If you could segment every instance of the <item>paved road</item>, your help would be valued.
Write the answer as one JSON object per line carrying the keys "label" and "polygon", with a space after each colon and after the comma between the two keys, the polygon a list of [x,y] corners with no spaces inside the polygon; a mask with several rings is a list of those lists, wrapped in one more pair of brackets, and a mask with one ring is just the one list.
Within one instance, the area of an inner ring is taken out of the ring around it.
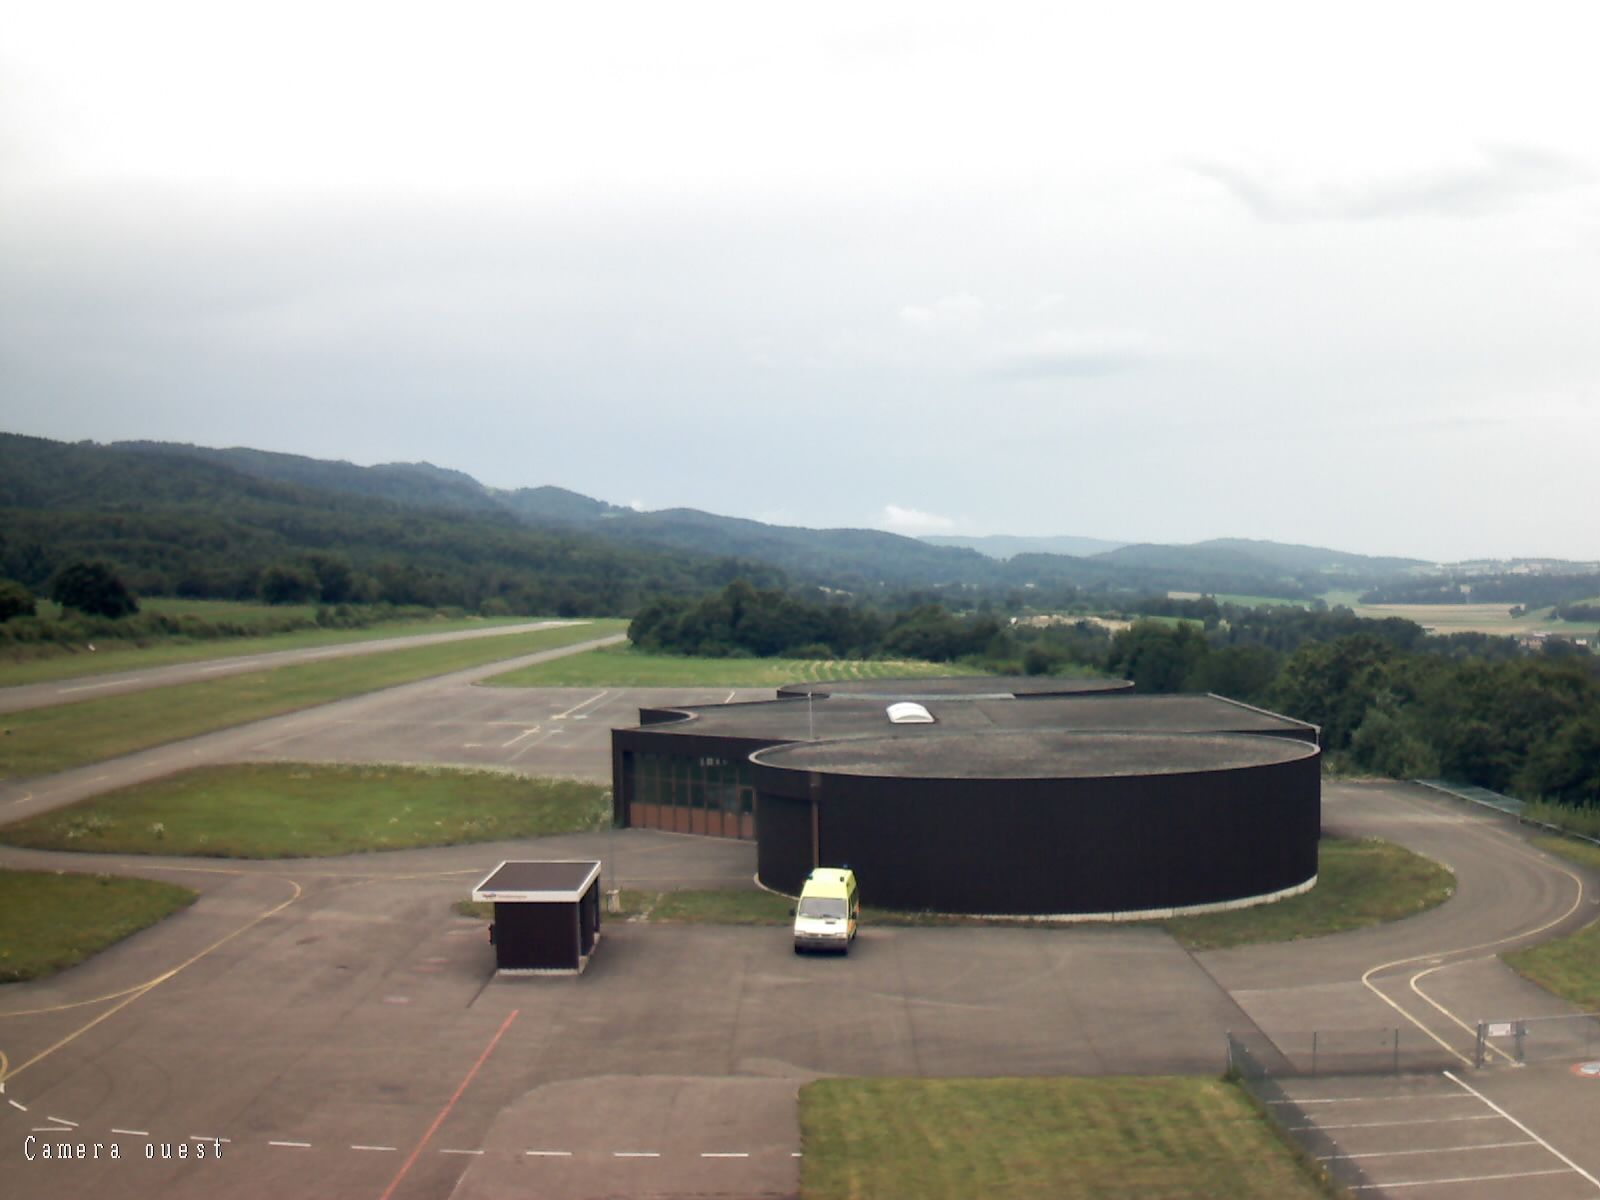
{"label": "paved road", "polygon": [[0,713],[56,706],[93,698],[210,679],[276,667],[418,647],[438,643],[508,635],[585,623],[580,621],[543,621],[353,642],[303,649],[266,652],[44,683],[0,688]]}
{"label": "paved road", "polygon": [[[0,1169],[9,1197],[329,1194],[386,1196],[794,1195],[798,1187],[796,1096],[802,1082],[824,1074],[1124,1073],[1220,1070],[1225,1031],[1258,1040],[1287,1063],[1301,1058],[1311,1029],[1354,1035],[1398,1028],[1447,1062],[1472,1048],[1465,1026],[1482,1016],[1559,1010],[1560,1005],[1510,974],[1493,955],[1593,917],[1594,880],[1536,852],[1504,821],[1403,785],[1328,785],[1326,824],[1344,833],[1383,835],[1447,862],[1458,874],[1458,894],[1439,910],[1384,929],[1280,946],[1190,955],[1156,929],[868,929],[849,959],[795,959],[781,930],[609,924],[591,970],[579,980],[495,980],[482,923],[454,916],[449,906],[502,857],[602,857],[608,877],[632,886],[752,886],[753,846],[638,830],[320,861],[239,864],[126,858],[94,859],[95,868],[186,880],[203,892],[195,907],[53,980],[0,990],[0,1052],[10,1057],[0,1120]],[[244,757],[396,757],[608,778],[610,725],[665,693],[471,688],[499,664],[219,735],[35,784],[33,796],[0,796],[18,814],[190,760]],[[1572,1096],[1503,1084],[1533,1075],[1459,1070],[1464,1078],[1586,1169],[1600,1173],[1600,1151],[1581,1122],[1561,1122]],[[27,1158],[27,1137],[117,1144],[124,1158],[65,1162]],[[206,1144],[220,1137],[221,1160],[145,1158],[146,1147]],[[1586,1184],[1576,1171],[1539,1165],[1518,1192]],[[4,865],[82,866],[81,857],[0,851]],[[1407,1183],[1372,1169],[1361,1178]]]}

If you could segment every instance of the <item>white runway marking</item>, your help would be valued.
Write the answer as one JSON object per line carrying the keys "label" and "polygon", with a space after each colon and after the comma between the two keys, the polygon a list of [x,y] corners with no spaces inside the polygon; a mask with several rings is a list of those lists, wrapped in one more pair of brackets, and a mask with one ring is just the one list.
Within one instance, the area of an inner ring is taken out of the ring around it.
{"label": "white runway marking", "polygon": [[558,720],[565,719],[580,710],[588,707],[608,694],[608,689],[602,691],[582,702],[560,713],[554,715],[553,719]]}
{"label": "white runway marking", "polygon": [[746,1159],[750,1157],[749,1153],[745,1152],[702,1152],[700,1157],[711,1159]]}
{"label": "white runway marking", "polygon": [[109,1131],[114,1134],[128,1136],[149,1137],[152,1135],[147,1131],[143,1131],[127,1129],[113,1128]]}
{"label": "white runway marking", "polygon": [[529,1150],[525,1152],[525,1156],[544,1157],[572,1157],[572,1151],[556,1150]]}
{"label": "white runway marking", "polygon": [[294,1148],[311,1148],[311,1144],[306,1142],[294,1141],[269,1141],[268,1145],[277,1147]]}
{"label": "white runway marking", "polygon": [[391,1152],[397,1152],[397,1147],[389,1146],[367,1145],[352,1144],[349,1149],[360,1151]]}
{"label": "white runway marking", "polygon": [[58,1117],[47,1115],[47,1120],[58,1124],[74,1127],[77,1127],[78,1123]]}
{"label": "white runway marking", "polygon": [[483,1155],[485,1151],[481,1149],[454,1149],[444,1148],[439,1151],[442,1154],[477,1156]]}
{"label": "white runway marking", "polygon": [[20,1111],[25,1112],[29,1111],[27,1107],[14,1100],[8,1100],[9,1104]]}
{"label": "white runway marking", "polygon": [[612,1157],[621,1158],[661,1158],[660,1152],[614,1152]]}

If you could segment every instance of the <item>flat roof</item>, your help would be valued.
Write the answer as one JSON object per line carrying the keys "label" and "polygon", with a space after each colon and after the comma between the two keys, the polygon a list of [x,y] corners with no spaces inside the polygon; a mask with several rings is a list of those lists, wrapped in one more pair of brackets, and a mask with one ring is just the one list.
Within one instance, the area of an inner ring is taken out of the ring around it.
{"label": "flat roof", "polygon": [[1084,694],[1132,690],[1133,684],[1128,680],[1109,678],[1068,678],[1045,676],[946,676],[940,677],[888,679],[854,679],[827,681],[803,681],[784,685],[776,690],[780,699],[795,696],[829,696],[871,698],[890,700],[920,700],[930,698],[1039,696]]}
{"label": "flat roof", "polygon": [[752,754],[752,763],[779,769],[877,777],[957,779],[1081,779],[1208,772],[1296,761],[1319,753],[1318,747],[1296,739],[1245,734],[1074,733],[1051,729],[994,733],[928,733],[914,742],[902,737],[859,737],[771,747]]}
{"label": "flat roof", "polygon": [[472,899],[476,901],[515,902],[574,902],[580,899],[599,876],[601,864],[598,860],[530,861],[508,860],[502,862],[473,889]]}
{"label": "flat roof", "polygon": [[805,698],[719,705],[688,706],[669,710],[685,713],[684,720],[660,722],[641,727],[647,732],[720,736],[787,742],[882,734],[921,738],[943,731],[1053,730],[1095,732],[1210,733],[1225,732],[1289,734],[1306,741],[1315,740],[1315,726],[1212,695],[1137,695],[1121,693],[1093,695],[947,699],[928,697],[921,701],[934,719],[935,725],[892,725],[884,699],[860,697]]}

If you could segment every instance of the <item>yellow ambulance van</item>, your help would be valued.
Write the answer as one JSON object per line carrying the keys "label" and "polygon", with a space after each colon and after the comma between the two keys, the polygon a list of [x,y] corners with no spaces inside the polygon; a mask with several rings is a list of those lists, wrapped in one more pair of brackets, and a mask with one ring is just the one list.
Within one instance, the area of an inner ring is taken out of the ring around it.
{"label": "yellow ambulance van", "polygon": [[851,942],[856,935],[859,921],[859,898],[854,872],[847,868],[818,867],[812,870],[805,881],[794,915],[794,950],[797,955],[807,950],[832,950],[847,954]]}

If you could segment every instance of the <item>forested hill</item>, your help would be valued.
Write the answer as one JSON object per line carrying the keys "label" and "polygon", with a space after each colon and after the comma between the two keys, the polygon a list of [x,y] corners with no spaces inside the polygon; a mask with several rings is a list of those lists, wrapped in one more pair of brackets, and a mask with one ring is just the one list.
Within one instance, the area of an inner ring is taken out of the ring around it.
{"label": "forested hill", "polygon": [[[783,570],[793,581],[861,593],[889,589],[980,589],[989,590],[1086,588],[1119,591],[1198,591],[1309,598],[1332,588],[1365,588],[1391,584],[1423,565],[1418,560],[1377,558],[1309,547],[1226,538],[1190,546],[1098,544],[1089,539],[1014,539],[1009,562],[979,553],[976,544],[951,545],[866,529],[815,529],[773,525],[686,508],[641,513],[554,486],[490,489],[464,473],[421,463],[363,466],[247,449],[219,449],[145,442],[113,444],[113,449],[149,454],[189,456],[261,479],[392,501],[398,505],[513,518],[531,525],[565,530],[636,548],[762,561]],[[1081,553],[1062,553],[1070,544]]]}
{"label": "forested hill", "polygon": [[132,450],[0,434],[0,573],[43,593],[55,572],[74,559],[103,559],[113,564],[136,592],[222,598],[255,597],[267,572],[276,571],[292,592],[297,577],[316,592],[318,579],[341,581],[330,599],[371,600],[516,612],[627,613],[661,594],[698,594],[740,576],[777,585],[783,577],[767,565],[685,552],[650,551],[562,529],[531,527],[506,511],[469,511],[460,493],[435,507],[251,475],[207,454],[171,453],[147,444]]}
{"label": "forested hill", "polygon": [[912,591],[945,595],[964,607],[982,594],[1020,604],[1057,602],[1076,589],[1112,592],[1184,591],[1310,599],[1330,589],[1392,586],[1416,575],[1415,560],[1372,558],[1309,547],[1226,539],[1189,546],[1130,545],[1095,554],[1019,553],[1005,562],[972,550],[867,529],[815,529],[781,526],[683,508],[640,513],[555,486],[493,489],[462,472],[425,463],[358,465],[244,448],[221,449],[151,442],[69,444],[0,434],[0,507],[7,509],[0,572],[37,588],[64,560],[103,556],[126,570],[136,590],[222,597],[248,594],[266,566],[314,553],[341,555],[385,597],[471,606],[497,595],[515,606],[556,598],[568,607],[582,597],[598,612],[629,611],[644,597],[724,584],[735,566],[756,583],[780,580],[867,595]]}

